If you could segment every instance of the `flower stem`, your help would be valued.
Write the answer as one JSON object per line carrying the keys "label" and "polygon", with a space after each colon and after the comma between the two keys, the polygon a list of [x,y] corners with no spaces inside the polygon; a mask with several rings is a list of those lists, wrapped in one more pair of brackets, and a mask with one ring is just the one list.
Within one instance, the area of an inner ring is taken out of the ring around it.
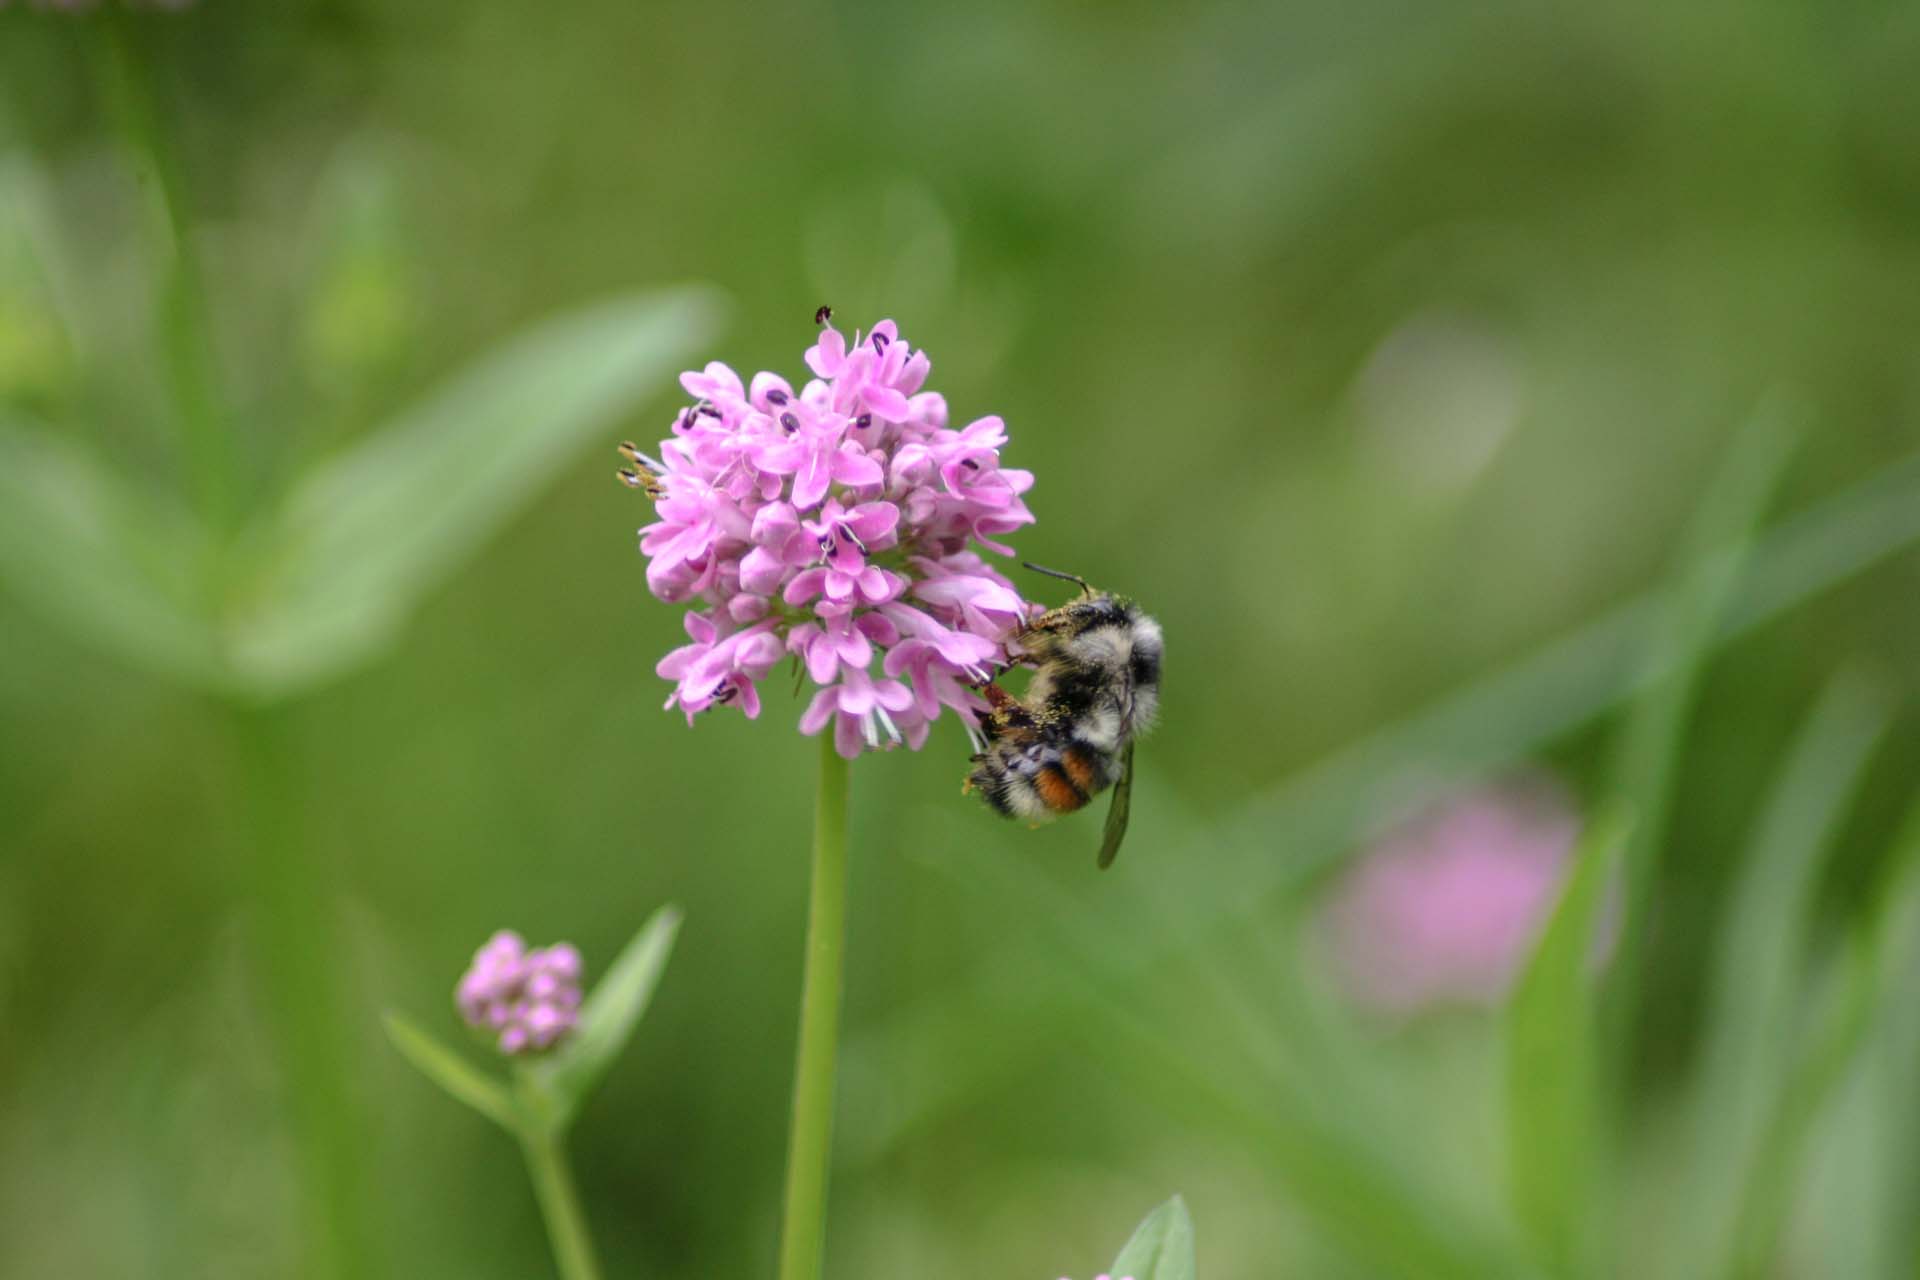
{"label": "flower stem", "polygon": [[847,830],[848,764],[835,750],[832,732],[821,735],[821,758],[814,827],[810,901],[795,1082],[793,1094],[779,1274],[780,1280],[818,1280],[822,1269],[835,1091],[835,1068],[844,961],[847,872]]}
{"label": "flower stem", "polygon": [[154,91],[151,71],[130,34],[127,16],[110,10],[99,24],[101,35],[93,50],[96,75],[104,104],[143,188],[150,193],[148,217],[151,246],[159,273],[158,308],[152,320],[183,440],[186,466],[201,517],[215,531],[226,532],[234,523],[234,442],[220,398],[211,320],[182,171]]}
{"label": "flower stem", "polygon": [[600,1272],[574,1182],[557,1133],[526,1123],[521,1127],[520,1138],[525,1160],[546,1224],[560,1280],[599,1280]]}
{"label": "flower stem", "polygon": [[352,1280],[382,1274],[368,1203],[369,1170],[365,1153],[370,1134],[353,1088],[356,1023],[349,1015],[341,978],[342,952],[334,921],[335,895],[330,866],[308,832],[307,761],[302,760],[296,727],[288,712],[233,704],[226,712],[237,762],[235,783],[243,841],[237,851],[242,888],[260,912],[256,960],[279,1069],[285,1081],[284,1113],[292,1143],[301,1213],[301,1275],[309,1280]]}

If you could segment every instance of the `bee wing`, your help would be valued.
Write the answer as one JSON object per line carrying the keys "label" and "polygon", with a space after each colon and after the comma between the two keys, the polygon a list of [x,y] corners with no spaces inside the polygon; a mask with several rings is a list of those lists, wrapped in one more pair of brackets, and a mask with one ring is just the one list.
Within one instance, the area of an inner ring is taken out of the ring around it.
{"label": "bee wing", "polygon": [[1122,757],[1120,774],[1113,787],[1113,796],[1104,828],[1103,841],[1096,863],[1101,870],[1113,864],[1129,823],[1134,771],[1134,744],[1129,742]]}

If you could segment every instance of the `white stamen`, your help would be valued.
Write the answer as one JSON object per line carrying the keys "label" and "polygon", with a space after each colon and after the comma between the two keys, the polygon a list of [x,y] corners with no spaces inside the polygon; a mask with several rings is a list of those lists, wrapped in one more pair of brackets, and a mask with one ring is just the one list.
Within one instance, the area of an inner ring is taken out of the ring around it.
{"label": "white stamen", "polygon": [[872,711],[861,715],[861,723],[863,736],[869,748],[878,748],[878,735]]}
{"label": "white stamen", "polygon": [[883,707],[876,707],[875,711],[884,726],[889,737],[896,744],[901,743],[903,739],[895,724]]}

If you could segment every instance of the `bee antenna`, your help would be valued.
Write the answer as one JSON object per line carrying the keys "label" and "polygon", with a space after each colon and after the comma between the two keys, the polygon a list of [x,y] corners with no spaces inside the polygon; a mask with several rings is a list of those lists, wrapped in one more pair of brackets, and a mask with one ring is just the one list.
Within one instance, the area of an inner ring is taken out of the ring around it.
{"label": "bee antenna", "polygon": [[1022,562],[1023,567],[1034,572],[1075,583],[1084,591],[1091,595],[1094,591],[1084,579],[1076,575],[1048,568],[1029,562]]}

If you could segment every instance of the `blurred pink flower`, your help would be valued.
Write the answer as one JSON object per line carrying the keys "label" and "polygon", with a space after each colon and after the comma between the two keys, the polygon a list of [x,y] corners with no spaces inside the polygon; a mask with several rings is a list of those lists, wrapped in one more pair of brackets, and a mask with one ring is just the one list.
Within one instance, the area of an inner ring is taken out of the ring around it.
{"label": "blurred pink flower", "polygon": [[1555,905],[1571,859],[1580,823],[1562,788],[1537,778],[1482,787],[1436,803],[1391,830],[1364,853],[1326,912],[1335,957],[1355,1000],[1376,1009],[1403,1014],[1446,1003],[1489,1005],[1500,1002]]}
{"label": "blurred pink flower", "polygon": [[464,1019],[472,1026],[497,1037],[497,1046],[504,1054],[515,1055],[546,1050],[570,1033],[578,1023],[582,964],[578,950],[566,942],[529,950],[518,933],[498,931],[478,951],[456,989],[456,1002]]}
{"label": "blurred pink flower", "polygon": [[692,718],[714,706],[734,705],[753,719],[761,709],[756,685],[789,653],[817,688],[799,722],[809,736],[831,728],[842,755],[904,743],[917,750],[944,709],[953,710],[971,735],[968,713],[986,706],[974,689],[1006,661],[1006,639],[1035,610],[972,546],[1011,554],[998,539],[1034,519],[1022,500],[1034,477],[998,464],[1007,436],[1001,418],[985,416],[961,430],[948,429],[945,399],[922,388],[931,366],[923,352],[912,351],[889,320],[864,337],[824,328],[804,359],[816,377],[797,391],[781,376],[762,371],[747,382],[718,361],[680,379],[697,403],[680,414],[659,450],[657,520],[639,532],[651,591],[668,603],[696,602],[684,621],[691,643],[671,651],[655,670],[676,685],[666,704]]}

